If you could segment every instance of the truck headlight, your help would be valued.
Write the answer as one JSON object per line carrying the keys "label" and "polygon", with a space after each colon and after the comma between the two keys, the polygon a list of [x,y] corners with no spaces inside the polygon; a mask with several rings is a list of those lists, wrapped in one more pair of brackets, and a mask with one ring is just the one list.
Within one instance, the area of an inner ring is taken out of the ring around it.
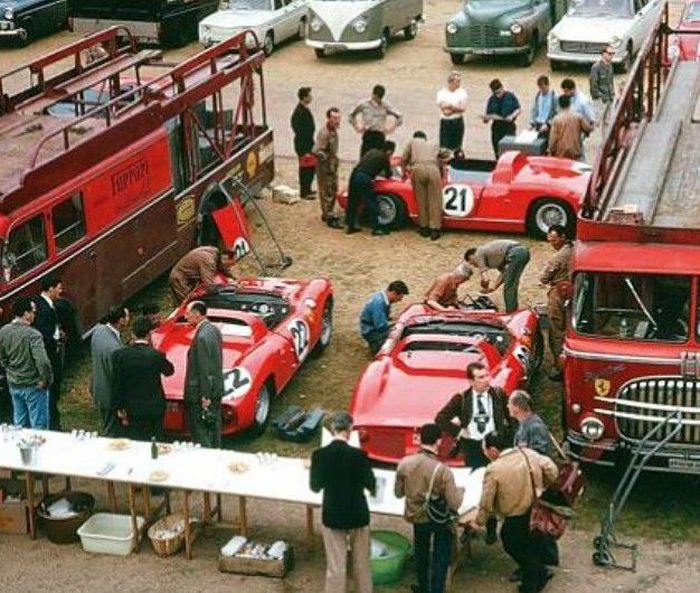
{"label": "truck headlight", "polygon": [[310,26],[312,30],[312,31],[317,32],[322,28],[322,21],[318,18],[314,17],[311,21]]}
{"label": "truck headlight", "polygon": [[557,45],[559,42],[559,38],[555,34],[550,32],[548,36],[548,43],[551,45]]}
{"label": "truck headlight", "polygon": [[581,431],[585,438],[586,438],[590,441],[598,441],[603,435],[604,429],[604,425],[598,418],[592,417],[586,417],[581,423]]}
{"label": "truck headlight", "polygon": [[5,9],[4,14],[4,19],[9,21],[13,20],[14,16],[14,12],[12,8],[9,7]]}
{"label": "truck headlight", "polygon": [[455,34],[457,32],[458,28],[456,24],[451,22],[446,25],[446,32],[451,35]]}
{"label": "truck headlight", "polygon": [[367,21],[363,18],[358,18],[353,22],[352,26],[355,31],[360,34],[364,33],[366,31],[367,27]]}
{"label": "truck headlight", "polygon": [[523,32],[523,27],[518,23],[514,23],[510,26],[510,30],[513,35],[518,35]]}

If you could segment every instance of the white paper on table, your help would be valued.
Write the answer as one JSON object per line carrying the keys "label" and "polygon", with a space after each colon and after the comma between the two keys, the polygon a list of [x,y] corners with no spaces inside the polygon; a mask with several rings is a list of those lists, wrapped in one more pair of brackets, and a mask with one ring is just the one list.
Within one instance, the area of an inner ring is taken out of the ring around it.
{"label": "white paper on table", "polygon": [[[322,426],[321,439],[321,446],[325,446],[329,444],[333,439],[333,435],[329,430]],[[359,435],[358,431],[354,430],[350,434],[348,444],[356,448],[360,448],[360,444]]]}

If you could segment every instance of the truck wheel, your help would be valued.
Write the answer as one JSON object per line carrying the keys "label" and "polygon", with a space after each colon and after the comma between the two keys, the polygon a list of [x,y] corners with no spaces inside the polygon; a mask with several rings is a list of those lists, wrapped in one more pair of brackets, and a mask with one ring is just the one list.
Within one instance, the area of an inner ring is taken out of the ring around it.
{"label": "truck wheel", "polygon": [[271,399],[271,390],[267,381],[261,388],[256,398],[255,403],[253,423],[251,427],[251,432],[257,436],[263,434],[270,419]]}
{"label": "truck wheel", "polygon": [[453,64],[455,65],[459,65],[464,64],[465,60],[465,54],[451,53],[450,52],[450,57]]}
{"label": "truck wheel", "polygon": [[519,62],[520,66],[525,67],[529,67],[533,62],[536,56],[539,44],[537,32],[534,32],[531,39],[529,44],[525,53],[519,55]]}
{"label": "truck wheel", "polygon": [[413,40],[417,35],[418,29],[418,25],[415,19],[408,26],[403,29],[405,40]]}
{"label": "truck wheel", "polygon": [[407,221],[406,206],[402,199],[396,195],[388,194],[377,194],[378,221],[380,226],[387,229],[396,229],[404,227]]}
{"label": "truck wheel", "polygon": [[329,298],[326,302],[323,309],[321,333],[318,341],[314,347],[312,354],[314,356],[319,356],[329,346],[333,332],[333,301]]}
{"label": "truck wheel", "polygon": [[550,226],[556,224],[563,226],[571,237],[575,222],[575,216],[569,205],[555,199],[544,198],[536,201],[531,207],[528,215],[527,226],[529,231],[535,238],[546,239],[547,233]]}
{"label": "truck wheel", "polygon": [[374,50],[374,57],[378,59],[383,59],[386,55],[389,43],[389,36],[387,31],[383,31],[380,41],[380,45]]}
{"label": "truck wheel", "polygon": [[323,59],[325,56],[325,52],[323,48],[315,48],[314,50],[315,54],[318,59]]}

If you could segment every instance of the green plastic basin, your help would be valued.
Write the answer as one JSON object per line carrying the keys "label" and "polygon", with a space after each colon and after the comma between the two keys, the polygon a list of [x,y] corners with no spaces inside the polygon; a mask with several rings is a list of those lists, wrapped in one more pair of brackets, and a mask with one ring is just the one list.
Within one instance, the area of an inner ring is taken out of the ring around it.
{"label": "green plastic basin", "polygon": [[391,531],[377,530],[379,531],[371,531],[371,538],[386,545],[390,550],[388,555],[378,558],[371,558],[371,567],[373,582],[376,585],[385,585],[395,583],[401,580],[403,577],[406,560],[411,548],[411,542],[401,534]]}

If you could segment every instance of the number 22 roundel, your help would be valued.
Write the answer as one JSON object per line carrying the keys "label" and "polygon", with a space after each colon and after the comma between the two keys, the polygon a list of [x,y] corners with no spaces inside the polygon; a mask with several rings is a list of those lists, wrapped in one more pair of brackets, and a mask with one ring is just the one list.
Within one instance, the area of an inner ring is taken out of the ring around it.
{"label": "number 22 roundel", "polygon": [[249,391],[252,385],[252,378],[248,370],[243,367],[235,367],[223,373],[224,375],[224,396],[237,399],[246,395]]}
{"label": "number 22 roundel", "polygon": [[304,360],[309,351],[310,339],[310,329],[308,323],[304,320],[300,318],[295,318],[288,324],[287,328],[291,335],[294,350],[297,357],[300,362]]}
{"label": "number 22 roundel", "polygon": [[442,191],[442,197],[443,215],[450,217],[464,218],[468,216],[472,213],[475,204],[473,191],[469,185],[463,184],[449,184],[444,187]]}

